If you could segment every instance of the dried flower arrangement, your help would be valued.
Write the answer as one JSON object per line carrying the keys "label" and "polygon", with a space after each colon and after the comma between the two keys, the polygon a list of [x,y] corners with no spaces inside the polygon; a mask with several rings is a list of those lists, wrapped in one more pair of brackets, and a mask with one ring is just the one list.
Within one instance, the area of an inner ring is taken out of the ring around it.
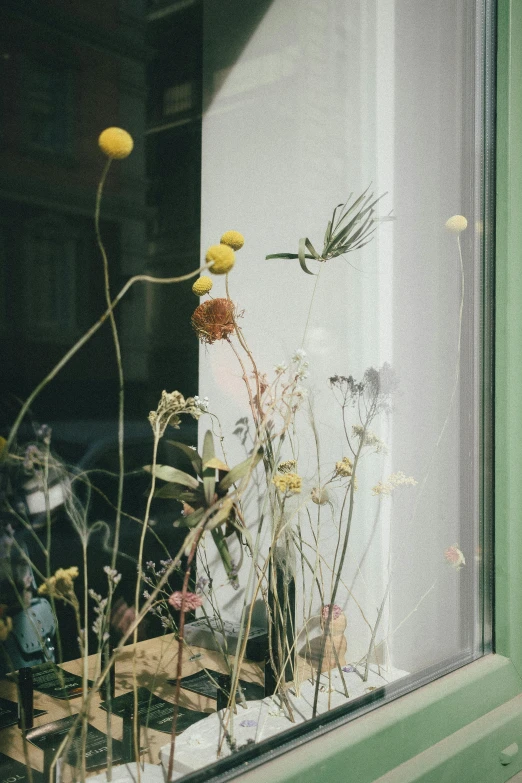
{"label": "dried flower arrangement", "polygon": [[[116,657],[128,641],[137,649],[139,625],[149,612],[158,615],[166,632],[174,632],[177,646],[171,739],[165,756],[166,780],[174,779],[183,667],[191,643],[186,637],[186,614],[199,610],[206,619],[228,679],[219,730],[215,735],[213,757],[236,750],[243,729],[255,737],[259,719],[236,714],[237,699],[242,701],[241,682],[256,602],[261,601],[266,611],[265,703],[279,730],[302,718],[305,701],[309,719],[332,705],[332,694],[352,699],[346,680],[359,677],[367,689],[375,689],[378,678],[371,679],[373,664],[382,680],[375,649],[391,582],[391,574],[376,616],[370,620],[353,593],[348,590],[367,628],[368,642],[365,656],[347,666],[346,618],[338,596],[347,592],[343,580],[356,513],[361,459],[387,453],[386,445],[373,428],[390,414],[398,380],[389,364],[366,370],[360,380],[338,374],[329,378],[330,389],[339,408],[339,425],[345,432],[345,452],[328,469],[312,476],[301,474],[298,444],[299,413],[310,407],[305,383],[309,368],[304,343],[288,361],[275,365],[271,374],[260,370],[238,318],[243,315],[229,293],[229,276],[245,241],[238,231],[228,231],[206,253],[204,265],[189,274],[165,279],[141,274],[130,279],[116,296],[111,299],[108,262],[99,227],[103,189],[112,161],[124,158],[132,152],[133,139],[121,128],[109,128],[100,135],[99,146],[108,158],[99,184],[95,215],[96,234],[102,259],[106,302],[105,312],[63,357],[22,406],[0,455],[5,472],[24,462],[24,469],[39,479],[47,513],[47,571],[37,574],[40,595],[48,598],[56,621],[56,600],[71,606],[75,616],[83,664],[81,705],[70,729],[54,752],[53,766],[67,751],[79,729],[82,747],[77,768],[82,783],[86,777],[85,751],[90,710],[96,694],[105,689]],[[151,480],[140,536],[133,613],[115,652],[109,645],[109,631],[121,577],[117,569],[123,503],[124,453],[124,384],[120,344],[114,311],[131,286],[141,281],[157,284],[178,284],[196,277],[191,291],[202,300],[192,314],[191,324],[200,341],[210,348],[218,341],[229,347],[239,365],[251,416],[237,423],[247,452],[246,459],[229,468],[222,434],[217,447],[214,426],[205,429],[200,452],[179,441],[168,442],[190,462],[192,473],[158,462],[158,446],[170,429],[182,428],[183,417],[220,419],[205,398],[164,391],[156,409],[148,414],[153,436],[152,462],[144,467]],[[111,326],[119,377],[119,484],[113,523],[91,522],[78,488],[85,479],[70,473],[51,453],[49,433],[21,453],[15,436],[33,400],[108,319]],[[103,524],[111,534],[112,558],[106,569],[107,595],[96,593],[86,581],[78,587],[78,567],[71,563],[51,574],[49,552],[52,545],[50,493],[57,475],[71,521],[82,543],[84,562],[90,535]],[[326,227],[323,250],[319,254],[306,236],[299,241],[298,253],[275,253],[266,259],[297,259],[304,272],[312,274],[306,260],[322,263],[364,247],[376,229],[378,199],[367,190],[356,198],[336,207]],[[177,500],[182,510],[174,525],[187,531],[178,552],[169,552],[159,568],[144,561],[145,533],[150,529],[153,498]],[[243,590],[235,653],[230,655],[213,572],[218,559],[226,575],[226,587]],[[403,488],[417,486],[417,480],[399,470],[378,479],[368,494],[380,503]],[[6,644],[14,628],[8,604],[0,597],[0,641],[10,669]],[[13,536],[1,559],[2,575],[16,588],[11,562],[17,543]],[[321,526],[326,515],[336,529],[336,541],[326,552],[322,545]],[[107,693],[108,780],[112,779],[111,689]],[[457,570],[465,565],[465,557],[455,543],[444,552],[445,560]],[[211,298],[213,280],[202,272],[226,276],[226,297]],[[456,215],[445,224],[457,237],[461,270],[460,234],[466,227],[466,218]],[[94,679],[89,679],[88,657],[93,652],[98,656]],[[97,638],[97,650],[89,650],[87,629],[90,624]],[[134,712],[138,712],[138,675],[133,667]],[[299,623],[296,610],[298,582],[304,620]],[[176,573],[182,580],[182,589],[173,590],[168,581]],[[135,749],[137,779],[146,774]],[[458,386],[458,356],[450,409]],[[139,748],[139,726],[134,724],[134,749]],[[17,594],[18,610],[27,608],[23,595]],[[211,621],[215,619],[223,631],[218,639]],[[23,564],[31,565],[24,550],[17,552]],[[426,473],[416,492],[419,499],[428,477]],[[22,525],[27,524],[21,513],[9,506]],[[82,616],[76,590],[84,592]],[[308,682],[308,702],[300,693]],[[312,639],[313,623],[321,632]],[[378,644],[386,646],[385,633]]]}

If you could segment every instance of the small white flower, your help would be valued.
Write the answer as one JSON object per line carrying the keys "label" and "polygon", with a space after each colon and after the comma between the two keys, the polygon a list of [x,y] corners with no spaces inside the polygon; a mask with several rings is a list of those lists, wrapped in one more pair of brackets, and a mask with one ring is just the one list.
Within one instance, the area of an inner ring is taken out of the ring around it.
{"label": "small white flower", "polygon": [[292,361],[296,363],[298,363],[302,362],[305,358],[306,356],[306,352],[301,348],[297,349],[292,357]]}
{"label": "small white flower", "polygon": [[296,386],[296,387],[294,391],[294,396],[298,397],[299,398],[305,398],[308,394],[308,390],[305,388],[301,386]]}
{"label": "small white flower", "polygon": [[288,368],[286,363],[284,361],[274,366],[274,372],[278,375],[280,375],[286,372]]}

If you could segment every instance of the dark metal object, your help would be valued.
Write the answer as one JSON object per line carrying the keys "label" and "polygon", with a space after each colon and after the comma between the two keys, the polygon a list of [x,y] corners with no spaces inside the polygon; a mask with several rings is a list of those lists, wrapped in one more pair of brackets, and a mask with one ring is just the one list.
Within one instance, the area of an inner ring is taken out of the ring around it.
{"label": "dark metal object", "polygon": [[33,727],[34,706],[33,699],[33,673],[30,667],[19,668],[18,677],[18,727],[25,731]]}

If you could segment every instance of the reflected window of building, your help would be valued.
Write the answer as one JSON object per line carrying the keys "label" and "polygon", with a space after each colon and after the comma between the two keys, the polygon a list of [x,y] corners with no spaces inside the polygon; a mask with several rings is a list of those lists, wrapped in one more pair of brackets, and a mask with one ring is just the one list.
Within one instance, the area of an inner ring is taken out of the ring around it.
{"label": "reflected window of building", "polygon": [[26,117],[26,141],[29,148],[42,152],[53,153],[61,156],[72,153],[72,75],[70,70],[62,66],[31,60],[26,65],[24,76],[24,105]]}
{"label": "reflected window of building", "polygon": [[77,238],[74,231],[66,221],[56,216],[47,216],[28,223],[25,235],[24,262],[24,322],[27,337],[42,338],[57,343],[66,342],[74,338],[78,331],[77,309]]}
{"label": "reflected window of building", "polygon": [[193,108],[193,85],[190,81],[185,83],[175,85],[166,89],[164,94],[163,109],[164,116],[170,116],[189,111]]}

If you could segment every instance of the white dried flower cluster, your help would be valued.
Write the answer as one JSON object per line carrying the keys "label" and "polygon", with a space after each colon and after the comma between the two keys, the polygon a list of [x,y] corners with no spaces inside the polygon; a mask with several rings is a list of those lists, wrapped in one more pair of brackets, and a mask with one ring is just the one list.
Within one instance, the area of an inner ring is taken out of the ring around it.
{"label": "white dried flower cluster", "polygon": [[309,373],[308,371],[309,363],[306,357],[306,352],[302,348],[295,351],[292,357],[292,363],[296,365],[295,371],[295,375],[298,379],[302,380],[308,377]]}
{"label": "white dried flower cluster", "polygon": [[106,574],[109,582],[116,586],[120,582],[122,575],[114,569],[109,566],[104,566],[103,570]]}
{"label": "white dried flower cluster", "polygon": [[100,594],[96,593],[93,589],[88,589],[89,596],[95,601],[96,605],[94,608],[94,612],[96,616],[92,625],[92,630],[97,636],[105,641],[110,637],[107,631],[103,632],[105,625],[105,611],[107,606],[108,600],[107,598],[103,598]]}
{"label": "white dried flower cluster", "polygon": [[180,421],[180,414],[189,414],[197,421],[204,411],[201,406],[201,402],[205,403],[206,398],[202,401],[198,398],[198,403],[194,397],[185,398],[180,392],[176,391],[168,394],[164,389],[156,411],[151,411],[148,418],[154,432],[158,437],[162,437],[166,428],[170,423],[174,428],[179,428]]}
{"label": "white dried flower cluster", "polygon": [[196,394],[193,399],[194,399],[194,405],[201,410],[202,414],[208,412],[209,404],[209,400],[208,396],[201,398]]}
{"label": "white dried flower cluster", "polygon": [[283,361],[278,364],[274,366],[274,371],[276,375],[280,375],[284,374],[287,370],[288,368],[287,364]]}
{"label": "white dried flower cluster", "polygon": [[372,488],[372,495],[391,495],[396,488],[400,486],[413,486],[417,484],[417,481],[412,477],[406,476],[404,472],[400,471],[390,475],[385,482],[380,482]]}
{"label": "white dried flower cluster", "polygon": [[360,439],[364,435],[364,440],[363,445],[373,447],[375,452],[386,454],[388,453],[388,449],[384,441],[372,431],[367,429],[366,432],[363,426],[359,425],[353,425],[352,430],[353,436]]}

